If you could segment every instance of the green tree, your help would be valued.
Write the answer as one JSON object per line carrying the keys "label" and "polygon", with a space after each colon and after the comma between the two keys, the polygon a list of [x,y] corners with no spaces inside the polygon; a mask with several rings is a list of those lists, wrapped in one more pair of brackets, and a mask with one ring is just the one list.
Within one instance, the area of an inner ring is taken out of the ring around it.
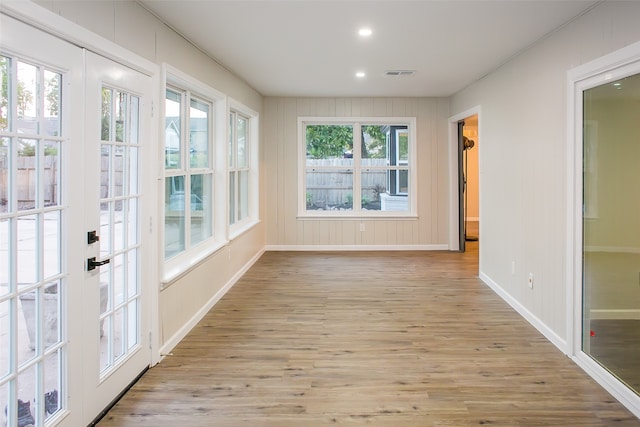
{"label": "green tree", "polygon": [[[361,149],[363,158],[386,158],[386,134],[385,129],[388,126],[372,125],[362,125],[362,142]],[[365,141],[368,139],[368,144]],[[364,136],[368,135],[368,138]]]}
{"label": "green tree", "polygon": [[308,125],[306,129],[307,155],[316,159],[323,159],[335,157],[342,157],[345,152],[352,150],[353,144],[353,127],[350,125]]}

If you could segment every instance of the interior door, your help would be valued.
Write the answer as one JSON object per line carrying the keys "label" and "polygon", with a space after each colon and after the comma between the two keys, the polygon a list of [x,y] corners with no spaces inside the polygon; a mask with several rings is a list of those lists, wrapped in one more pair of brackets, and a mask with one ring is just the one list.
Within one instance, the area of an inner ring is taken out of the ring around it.
{"label": "interior door", "polygon": [[143,217],[148,217],[141,202],[145,182],[142,158],[142,142],[150,130],[152,79],[148,76],[90,52],[86,52],[86,97],[85,164],[87,168],[84,190],[86,210],[86,239],[85,308],[82,322],[87,325],[83,341],[87,347],[88,356],[84,362],[84,406],[88,422],[109,404],[150,362],[148,291],[142,286],[145,282],[144,271],[141,267],[143,253],[147,252],[141,225]]}

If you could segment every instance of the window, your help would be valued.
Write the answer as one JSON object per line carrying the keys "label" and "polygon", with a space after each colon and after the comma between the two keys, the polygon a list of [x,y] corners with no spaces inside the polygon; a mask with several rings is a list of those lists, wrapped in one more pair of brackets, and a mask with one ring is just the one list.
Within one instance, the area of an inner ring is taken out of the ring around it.
{"label": "window", "polygon": [[170,259],[213,237],[213,128],[212,111],[214,107],[212,102],[187,90],[169,85],[166,90],[165,105],[165,153],[164,157],[165,175],[164,197],[165,215],[164,252],[165,259]]}
{"label": "window", "polygon": [[258,155],[258,144],[257,140],[258,128],[258,118],[256,113],[238,103],[230,101],[231,105],[228,117],[228,158],[227,162],[228,174],[228,221],[231,238],[250,227],[257,221],[258,203],[257,159]]}
{"label": "window", "polygon": [[414,215],[415,181],[412,177],[414,170],[413,163],[415,118],[368,118],[364,119],[322,118],[299,118],[300,140],[300,170],[304,174],[300,178],[300,216],[403,216]]}

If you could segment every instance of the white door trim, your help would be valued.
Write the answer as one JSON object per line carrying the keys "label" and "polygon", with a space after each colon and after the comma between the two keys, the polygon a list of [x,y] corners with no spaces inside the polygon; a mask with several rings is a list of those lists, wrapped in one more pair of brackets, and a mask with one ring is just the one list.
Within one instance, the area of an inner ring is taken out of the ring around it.
{"label": "white door trim", "polygon": [[582,351],[582,251],[583,247],[582,230],[583,211],[582,204],[583,179],[582,174],[582,157],[583,149],[582,118],[583,108],[582,97],[583,91],[629,75],[640,73],[640,41],[619,50],[567,71],[567,145],[566,157],[567,203],[566,207],[567,217],[566,254],[567,264],[566,273],[567,319],[567,346],[566,353],[583,369],[602,386],[640,419],[640,397]]}

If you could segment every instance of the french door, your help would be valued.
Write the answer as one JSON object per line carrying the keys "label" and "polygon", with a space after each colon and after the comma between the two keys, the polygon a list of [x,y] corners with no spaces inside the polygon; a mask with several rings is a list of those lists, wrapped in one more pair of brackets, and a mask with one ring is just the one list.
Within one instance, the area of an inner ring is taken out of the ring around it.
{"label": "french door", "polygon": [[6,412],[7,426],[86,425],[150,363],[148,308],[141,266],[147,243],[139,225],[145,213],[140,202],[144,187],[142,143],[149,128],[151,78],[0,14],[0,195],[0,411]]}

